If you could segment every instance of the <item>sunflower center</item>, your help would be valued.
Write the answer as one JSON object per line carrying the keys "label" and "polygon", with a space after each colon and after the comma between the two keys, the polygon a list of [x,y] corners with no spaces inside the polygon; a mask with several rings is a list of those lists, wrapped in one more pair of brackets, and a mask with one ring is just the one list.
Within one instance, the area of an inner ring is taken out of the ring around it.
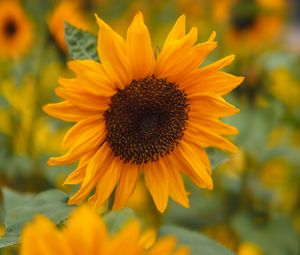
{"label": "sunflower center", "polygon": [[107,134],[106,139],[115,156],[119,157],[127,163],[130,162],[136,164],[146,163],[152,161],[156,161],[161,157],[173,150],[182,137],[187,123],[188,117],[189,106],[187,97],[184,91],[180,90],[176,84],[165,81],[167,80],[151,77],[146,79],[138,81],[133,80],[129,86],[122,90],[119,90],[111,99],[110,107],[104,114]]}
{"label": "sunflower center", "polygon": [[9,19],[8,19],[5,24],[4,27],[4,34],[8,37],[6,38],[11,38],[16,34],[17,30],[17,26],[15,22],[13,20]]}

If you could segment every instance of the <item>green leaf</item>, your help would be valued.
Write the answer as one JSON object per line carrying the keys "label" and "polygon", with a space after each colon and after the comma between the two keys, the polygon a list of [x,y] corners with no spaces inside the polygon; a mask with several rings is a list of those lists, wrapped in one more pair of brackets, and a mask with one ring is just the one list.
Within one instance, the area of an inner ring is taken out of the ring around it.
{"label": "green leaf", "polygon": [[119,231],[123,226],[131,220],[135,219],[137,217],[136,216],[132,209],[126,208],[125,209],[118,211],[114,211],[110,212],[103,217],[106,223],[109,233],[113,235]]}
{"label": "green leaf", "polygon": [[69,53],[73,59],[78,59],[85,60],[90,59],[94,60],[99,61],[99,58],[97,52],[97,37],[94,35],[90,33],[77,28],[66,22],[65,23],[65,39],[68,49]]}
{"label": "green leaf", "polygon": [[177,239],[178,244],[184,245],[188,245],[190,247],[191,251],[191,255],[234,255],[234,253],[215,241],[199,233],[191,231],[178,227],[170,225],[168,226],[163,226],[159,231],[159,235],[171,235],[176,237]]}
{"label": "green leaf", "polygon": [[3,189],[4,199],[4,206],[6,213],[4,219],[4,223],[6,228],[6,232],[2,239],[0,237],[0,248],[16,244],[19,242],[19,237],[21,232],[23,228],[26,223],[31,221],[33,217],[37,214],[41,214],[45,215],[49,218],[56,224],[60,223],[67,218],[69,214],[74,207],[66,204],[68,197],[66,194],[58,190],[51,190],[45,191],[34,196],[32,195],[22,195],[8,189]]}
{"label": "green leaf", "polygon": [[230,156],[224,152],[220,150],[212,148],[208,148],[207,151],[207,153],[211,163],[211,167],[213,171],[217,167],[222,164],[230,159]]}

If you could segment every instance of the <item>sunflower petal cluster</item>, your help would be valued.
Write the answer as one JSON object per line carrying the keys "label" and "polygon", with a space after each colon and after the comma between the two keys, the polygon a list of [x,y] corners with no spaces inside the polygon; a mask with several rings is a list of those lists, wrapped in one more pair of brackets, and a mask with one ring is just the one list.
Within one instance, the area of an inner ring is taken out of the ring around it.
{"label": "sunflower petal cluster", "polygon": [[68,63],[69,68],[76,74],[75,78],[59,78],[60,86],[54,91],[64,101],[44,106],[44,110],[50,115],[65,121],[76,123],[65,135],[63,145],[67,154],[49,159],[49,165],[63,165],[79,161],[78,166],[66,179],[65,184],[80,184],[80,189],[69,199],[69,204],[80,204],[94,189],[94,194],[88,199],[96,209],[102,206],[115,189],[114,209],[123,208],[135,189],[139,176],[143,173],[146,185],[158,210],[163,213],[167,207],[169,197],[184,207],[190,207],[182,175],[186,175],[200,188],[212,189],[211,167],[205,148],[214,147],[231,152],[237,152],[236,147],[222,135],[232,135],[238,132],[236,128],[220,121],[220,118],[237,113],[238,109],[224,100],[223,96],[228,93],[241,83],[243,79],[220,70],[235,60],[233,55],[229,56],[207,65],[203,65],[206,58],[216,47],[214,31],[205,43],[197,43],[197,28],[193,27],[186,33],[185,15],[180,16],[169,33],[157,57],[154,53],[148,28],[144,23],[143,14],[138,11],[129,27],[125,40],[100,18],[96,17],[99,27],[97,51],[102,63],[92,60],[75,60]]}
{"label": "sunflower petal cluster", "polygon": [[105,255],[117,255],[121,254],[128,255],[188,255],[189,251],[187,247],[180,247],[176,250],[176,239],[172,237],[165,237],[159,240],[148,249],[144,248],[146,243],[139,222],[134,220],[125,225],[119,232],[112,236],[109,234],[104,221],[89,207],[85,206],[76,209],[62,230],[57,229],[55,225],[46,217],[41,215],[35,217],[34,221],[26,225],[22,233],[21,240],[22,241],[20,253],[22,255],[44,254],[53,255],[75,255],[82,254]]}

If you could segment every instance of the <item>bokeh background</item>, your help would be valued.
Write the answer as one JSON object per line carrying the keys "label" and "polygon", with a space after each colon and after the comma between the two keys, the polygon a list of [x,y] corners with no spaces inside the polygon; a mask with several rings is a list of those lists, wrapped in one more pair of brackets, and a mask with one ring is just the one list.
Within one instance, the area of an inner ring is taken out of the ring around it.
{"label": "bokeh background", "polygon": [[[175,224],[204,233],[233,250],[239,255],[300,255],[300,0],[274,0],[137,0],[133,1],[119,0],[42,0],[0,0],[0,185],[22,193],[35,193],[56,187],[70,193],[72,188],[62,186],[63,180],[74,167],[48,167],[47,160],[50,156],[60,154],[63,135],[69,126],[46,115],[42,110],[43,104],[59,101],[54,93],[58,77],[72,75],[65,66],[69,57],[64,39],[64,19],[73,25],[96,34],[97,28],[94,17],[95,12],[123,36],[135,12],[142,10],[153,39],[153,49],[159,51],[170,28],[179,15],[186,14],[188,27],[197,26],[199,30],[199,41],[205,41],[213,30],[217,33],[218,48],[206,59],[208,63],[230,54],[236,54],[236,61],[226,70],[234,75],[245,76],[245,81],[227,99],[241,109],[240,113],[224,121],[239,127],[240,134],[232,139],[241,150],[233,155],[215,155],[226,159],[213,171],[214,191],[197,190],[187,180],[186,184],[190,192],[191,207],[187,210],[171,202],[166,214],[162,215],[156,211],[141,181],[129,204],[148,225],[155,227],[167,223]],[[14,249],[6,249],[2,254],[13,254]]]}

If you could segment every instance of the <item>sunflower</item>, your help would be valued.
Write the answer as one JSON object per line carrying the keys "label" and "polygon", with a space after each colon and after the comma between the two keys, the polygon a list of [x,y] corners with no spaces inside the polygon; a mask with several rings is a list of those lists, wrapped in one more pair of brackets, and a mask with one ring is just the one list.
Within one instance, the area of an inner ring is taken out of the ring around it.
{"label": "sunflower", "polygon": [[48,19],[48,26],[51,34],[54,38],[61,50],[66,51],[67,47],[64,38],[64,22],[66,21],[71,24],[82,29],[87,30],[89,27],[87,23],[84,18],[84,16],[81,10],[80,2],[68,0],[64,0],[59,3],[51,14]]}
{"label": "sunflower", "polygon": [[13,0],[7,1],[0,0],[0,57],[7,58],[17,58],[23,55],[27,52],[32,41],[32,28],[30,23],[22,8],[17,0]]}
{"label": "sunflower", "polygon": [[61,102],[47,105],[43,109],[50,115],[71,122],[77,122],[65,135],[63,147],[69,151],[63,156],[50,158],[49,165],[61,165],[79,161],[78,167],[66,179],[65,184],[80,184],[80,189],[69,199],[69,204],[77,204],[84,200],[95,187],[95,192],[90,199],[95,208],[100,207],[108,198],[115,188],[114,209],[124,207],[135,188],[139,175],[143,170],[145,183],[151,194],[158,210],[162,212],[166,209],[169,196],[186,208],[189,204],[181,173],[190,177],[195,184],[202,188],[213,189],[213,184],[209,160],[204,148],[211,146],[233,152],[237,151],[237,147],[221,136],[225,134],[237,134],[237,129],[221,122],[218,118],[237,113],[238,109],[226,102],[222,96],[240,84],[243,78],[225,73],[219,70],[233,61],[234,56],[226,57],[209,65],[199,68],[207,56],[216,46],[214,31],[206,43],[197,44],[197,30],[194,26],[186,35],[185,30],[185,15],[179,18],[168,35],[162,49],[156,59],[153,53],[149,31],[143,21],[143,14],[138,11],[128,29],[126,41],[102,20],[96,16],[100,28],[98,36],[98,52],[101,57],[101,64],[92,60],[76,60],[69,62],[69,66],[78,76],[71,79],[59,78],[61,86],[56,89],[56,94],[65,100]]}
{"label": "sunflower", "polygon": [[58,230],[52,222],[47,218],[43,216],[36,216],[34,222],[26,225],[21,236],[21,255],[45,254],[52,255],[92,254],[95,255],[117,255],[122,254],[127,255],[186,255],[190,253],[187,247],[175,248],[176,244],[175,238],[167,236],[162,238],[149,248],[145,249],[148,245],[149,241],[147,235],[141,233],[141,227],[138,221],[132,221],[126,224],[119,232],[112,236],[110,236],[103,220],[97,214],[87,207],[81,207],[75,211],[62,230]]}
{"label": "sunflower", "polygon": [[246,43],[250,42],[252,46],[261,46],[262,41],[268,41],[273,40],[279,35],[281,30],[283,26],[284,14],[286,10],[286,4],[284,0],[273,0],[275,1],[267,0],[243,0],[241,1],[232,1],[231,10],[228,11],[231,12],[231,17],[230,21],[231,25],[231,28],[228,34],[231,38],[230,39],[231,44],[237,45],[241,43],[241,40]]}

